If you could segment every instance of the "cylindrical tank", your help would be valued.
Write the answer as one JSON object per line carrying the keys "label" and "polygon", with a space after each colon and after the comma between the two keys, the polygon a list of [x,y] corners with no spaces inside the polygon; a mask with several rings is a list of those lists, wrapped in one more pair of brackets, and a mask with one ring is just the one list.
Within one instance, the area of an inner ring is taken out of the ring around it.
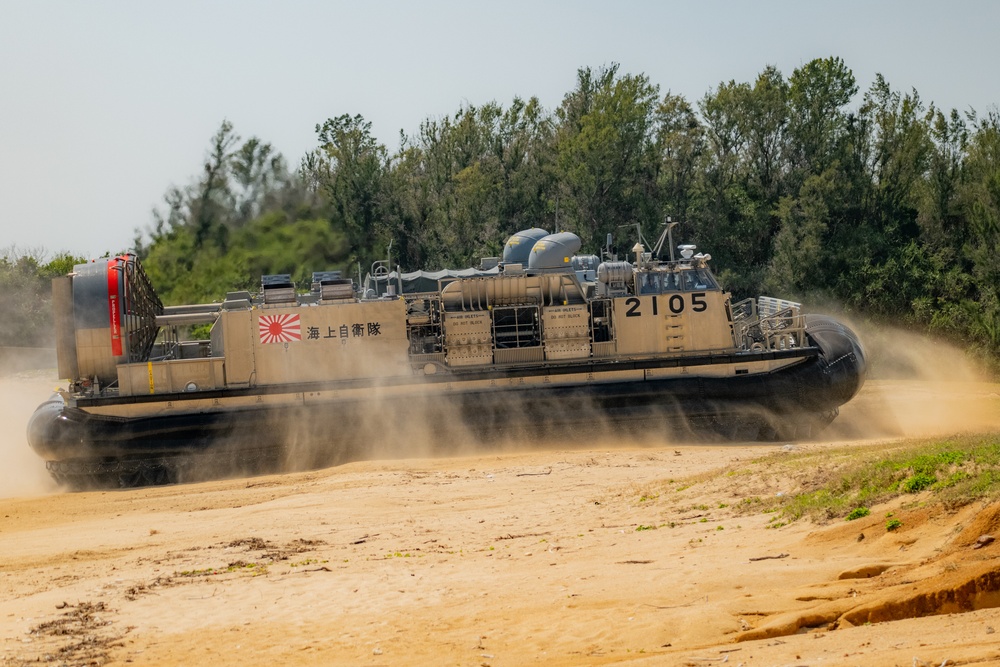
{"label": "cylindrical tank", "polygon": [[533,228],[517,232],[507,239],[502,257],[502,261],[507,264],[527,264],[530,253],[535,243],[540,239],[550,235],[546,230],[539,228]]}
{"label": "cylindrical tank", "polygon": [[592,282],[596,280],[597,274],[597,269],[601,262],[597,255],[577,255],[571,258],[572,267],[577,273],[581,280]]}
{"label": "cylindrical tank", "polygon": [[629,262],[621,261],[604,262],[599,265],[597,274],[599,282],[606,284],[626,282],[631,279],[633,267]]}
{"label": "cylindrical tank", "polygon": [[570,232],[562,232],[546,236],[538,240],[532,248],[528,260],[528,269],[543,269],[568,268],[572,266],[572,258],[579,250],[582,244],[581,240],[577,235]]}

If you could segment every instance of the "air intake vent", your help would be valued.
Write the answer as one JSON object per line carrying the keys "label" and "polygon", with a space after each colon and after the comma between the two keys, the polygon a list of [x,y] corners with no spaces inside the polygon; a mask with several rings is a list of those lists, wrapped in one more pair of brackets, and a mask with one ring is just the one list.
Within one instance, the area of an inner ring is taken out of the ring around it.
{"label": "air intake vent", "polygon": [[265,304],[296,303],[295,287],[289,274],[262,275],[262,291]]}
{"label": "air intake vent", "polygon": [[325,271],[321,272],[312,272],[311,292],[319,296],[322,301],[353,299],[354,295],[353,282],[349,279],[342,279],[340,271]]}

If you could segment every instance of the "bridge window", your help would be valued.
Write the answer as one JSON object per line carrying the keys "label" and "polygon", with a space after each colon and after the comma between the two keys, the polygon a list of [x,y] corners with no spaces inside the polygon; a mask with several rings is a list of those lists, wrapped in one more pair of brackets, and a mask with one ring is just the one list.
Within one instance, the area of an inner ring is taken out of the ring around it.
{"label": "bridge window", "polygon": [[681,287],[685,291],[692,291],[713,290],[718,289],[718,285],[710,271],[703,268],[692,269],[681,271],[678,277]]}
{"label": "bridge window", "polygon": [[651,273],[640,273],[639,276],[640,287],[639,292],[641,294],[658,294],[662,292],[662,287],[661,274]]}

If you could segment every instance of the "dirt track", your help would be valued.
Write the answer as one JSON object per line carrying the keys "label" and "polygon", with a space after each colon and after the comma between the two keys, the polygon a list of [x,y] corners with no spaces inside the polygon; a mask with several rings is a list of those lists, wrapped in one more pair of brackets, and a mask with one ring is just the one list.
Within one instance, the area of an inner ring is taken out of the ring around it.
{"label": "dirt track", "polygon": [[[0,381],[10,433],[3,443],[0,527],[0,659],[5,664],[174,664],[252,665],[405,664],[509,665],[646,664],[843,665],[986,664],[999,660],[1000,546],[971,549],[976,536],[1000,531],[999,508],[970,507],[954,514],[881,506],[866,521],[819,526],[804,520],[776,530],[766,528],[770,515],[738,513],[734,508],[748,494],[792,492],[795,488],[738,486],[710,473],[765,455],[782,456],[784,445],[638,446],[622,442],[548,443],[542,451],[480,453],[459,458],[359,462],[320,471],[151,489],[67,494],[50,488],[40,462],[23,449],[23,422],[54,383],[37,374]],[[966,430],[1000,432],[1000,386],[960,378],[948,381],[873,381],[844,411],[830,439],[790,447],[820,451],[850,437],[884,438]],[[905,521],[902,530],[887,534],[882,517],[891,509]],[[992,608],[911,618],[978,606]]]}

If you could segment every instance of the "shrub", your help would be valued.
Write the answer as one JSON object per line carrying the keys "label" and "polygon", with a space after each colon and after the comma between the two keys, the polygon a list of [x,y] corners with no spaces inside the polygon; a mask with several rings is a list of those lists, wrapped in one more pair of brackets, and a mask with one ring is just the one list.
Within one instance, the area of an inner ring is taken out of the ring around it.
{"label": "shrub", "polygon": [[920,472],[902,481],[902,490],[907,493],[917,493],[929,487],[937,482],[937,478],[932,474]]}

